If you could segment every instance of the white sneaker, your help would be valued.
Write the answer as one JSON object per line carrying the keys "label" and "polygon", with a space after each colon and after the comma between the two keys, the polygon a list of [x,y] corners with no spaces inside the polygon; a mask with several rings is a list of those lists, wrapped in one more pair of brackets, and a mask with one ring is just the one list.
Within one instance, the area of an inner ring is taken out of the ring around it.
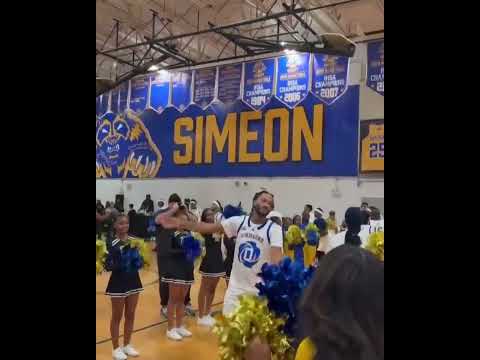
{"label": "white sneaker", "polygon": [[177,328],[175,329],[178,334],[183,337],[191,337],[192,335],[193,334],[189,331],[183,326],[179,328]]}
{"label": "white sneaker", "polygon": [[116,348],[118,349],[113,350],[113,359],[116,360],[127,360],[127,356],[123,351],[121,347]]}
{"label": "white sneaker", "polygon": [[167,307],[162,307],[161,312],[162,315],[167,319],[168,319],[168,316]]}
{"label": "white sneaker", "polygon": [[200,326],[204,326],[208,327],[212,326],[208,318],[208,316],[203,316],[205,317],[199,318],[197,320],[197,324]]}
{"label": "white sneaker", "polygon": [[167,337],[168,338],[175,341],[181,341],[183,339],[181,335],[177,332],[175,328],[169,331],[168,329],[166,333]]}
{"label": "white sneaker", "polygon": [[207,319],[210,325],[211,326],[213,327],[215,325],[216,321],[210,314],[206,316]]}
{"label": "white sneaker", "polygon": [[123,348],[123,352],[128,356],[137,357],[140,355],[138,351],[135,349],[129,344]]}

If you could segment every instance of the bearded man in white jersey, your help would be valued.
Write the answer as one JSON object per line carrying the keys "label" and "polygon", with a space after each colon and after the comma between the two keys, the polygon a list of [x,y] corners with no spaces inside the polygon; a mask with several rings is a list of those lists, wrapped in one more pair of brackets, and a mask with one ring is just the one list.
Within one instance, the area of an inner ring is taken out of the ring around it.
{"label": "bearded man in white jersey", "polygon": [[160,220],[164,228],[181,228],[205,234],[222,233],[229,237],[236,237],[233,266],[228,287],[225,295],[223,313],[228,314],[234,311],[238,304],[238,296],[249,294],[257,295],[259,290],[254,287],[256,283],[260,282],[258,275],[264,263],[278,263],[283,257],[283,247],[282,230],[280,226],[266,217],[274,208],[274,196],[267,191],[260,191],[253,197],[253,206],[250,215],[236,216],[224,220],[220,223],[207,223],[186,221],[170,217],[164,217]]}

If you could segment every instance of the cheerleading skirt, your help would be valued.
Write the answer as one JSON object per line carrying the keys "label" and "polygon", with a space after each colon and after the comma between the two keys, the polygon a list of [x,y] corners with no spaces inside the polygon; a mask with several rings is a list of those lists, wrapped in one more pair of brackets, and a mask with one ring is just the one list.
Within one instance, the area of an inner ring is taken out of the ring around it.
{"label": "cheerleading skirt", "polygon": [[143,291],[143,287],[140,279],[138,271],[129,272],[113,271],[110,277],[106,290],[105,294],[113,298],[119,297],[120,298],[126,297]]}

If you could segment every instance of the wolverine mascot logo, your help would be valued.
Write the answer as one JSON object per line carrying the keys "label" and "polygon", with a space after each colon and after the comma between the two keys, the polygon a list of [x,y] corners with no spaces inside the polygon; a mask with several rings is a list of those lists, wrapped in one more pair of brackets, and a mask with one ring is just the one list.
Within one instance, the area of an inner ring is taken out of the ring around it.
{"label": "wolverine mascot logo", "polygon": [[152,139],[148,130],[140,119],[132,111],[125,114],[118,114],[108,113],[103,117],[96,120],[96,178],[155,178],[161,165],[162,157],[158,148]]}

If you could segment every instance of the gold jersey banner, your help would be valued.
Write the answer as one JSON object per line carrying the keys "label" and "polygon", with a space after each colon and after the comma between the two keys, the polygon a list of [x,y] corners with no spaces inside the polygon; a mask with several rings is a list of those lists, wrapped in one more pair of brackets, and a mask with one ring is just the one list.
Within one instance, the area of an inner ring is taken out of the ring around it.
{"label": "gold jersey banner", "polygon": [[364,120],[360,122],[360,172],[363,173],[384,172],[384,119],[376,119],[374,120]]}

